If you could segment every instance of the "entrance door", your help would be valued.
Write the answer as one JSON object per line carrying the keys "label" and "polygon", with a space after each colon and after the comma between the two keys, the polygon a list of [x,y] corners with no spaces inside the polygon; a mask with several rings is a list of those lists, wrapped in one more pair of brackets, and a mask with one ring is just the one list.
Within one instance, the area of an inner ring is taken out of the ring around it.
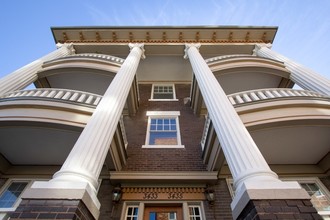
{"label": "entrance door", "polygon": [[183,220],[183,218],[182,207],[180,206],[149,206],[151,207],[146,206],[144,210],[144,220]]}

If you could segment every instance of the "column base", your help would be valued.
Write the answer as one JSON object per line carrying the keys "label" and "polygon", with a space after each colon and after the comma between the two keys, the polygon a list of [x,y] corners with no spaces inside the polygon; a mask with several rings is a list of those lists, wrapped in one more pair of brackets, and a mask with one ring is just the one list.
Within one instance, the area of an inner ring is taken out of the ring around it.
{"label": "column base", "polygon": [[[38,202],[42,207],[47,207],[53,203],[59,202],[59,210],[62,210],[57,214],[65,214],[61,212],[67,208],[69,204],[73,203],[77,210],[77,214],[73,211],[68,214],[72,215],[72,216],[76,215],[80,212],[85,213],[86,219],[98,219],[99,216],[100,204],[93,189],[89,185],[87,182],[77,182],[55,181],[51,181],[47,182],[37,181],[33,185],[22,194],[22,200],[23,204],[18,207],[14,214],[13,218],[20,218],[15,215],[22,210],[35,210],[27,207],[33,207],[36,205],[36,210],[39,210]],[[52,208],[48,212],[43,211],[42,213],[52,214]],[[85,210],[87,211],[80,211]]]}
{"label": "column base", "polygon": [[14,212],[10,214],[10,219],[69,219],[92,220],[95,219],[84,203],[80,200],[48,199],[23,199],[18,207]]}
{"label": "column base", "polygon": [[284,199],[282,200],[250,200],[238,217],[236,218],[237,220],[268,219],[319,219],[319,220],[323,219],[317,212],[315,208],[311,204],[310,200],[303,199],[291,200]]}
{"label": "column base", "polygon": [[[308,201],[310,204],[310,197],[306,191],[296,182],[284,182],[280,181],[276,182],[261,181],[259,182],[245,182],[237,193],[231,205],[234,220],[235,219],[243,219],[251,212],[246,210],[254,210],[255,205],[254,201],[284,201],[280,203],[285,207],[286,201]],[[271,209],[267,209],[267,211],[261,213],[270,214],[274,214]],[[312,206],[309,208],[314,209],[314,213],[317,214],[316,210]],[[269,208],[272,207],[271,203],[267,202]],[[276,212],[280,210],[272,210]],[[254,219],[254,218],[246,218],[247,219]],[[250,214],[250,217],[253,215]],[[269,211],[269,213],[266,212]]]}

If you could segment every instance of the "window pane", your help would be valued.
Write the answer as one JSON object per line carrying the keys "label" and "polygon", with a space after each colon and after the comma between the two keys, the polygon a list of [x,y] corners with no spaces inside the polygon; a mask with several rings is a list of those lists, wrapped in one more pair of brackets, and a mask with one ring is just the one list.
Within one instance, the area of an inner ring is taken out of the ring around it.
{"label": "window pane", "polygon": [[151,124],[156,124],[156,119],[151,119]]}
{"label": "window pane", "polygon": [[12,182],[8,188],[4,191],[0,197],[0,202],[1,200],[0,207],[1,208],[9,208],[13,206],[20,195],[27,185],[29,183],[25,182]]}
{"label": "window pane", "polygon": [[156,220],[156,212],[150,212],[149,215],[149,220]]}
{"label": "window pane", "polygon": [[175,132],[155,132],[151,131],[150,134],[150,139],[149,144],[154,145],[177,145],[177,133]]}

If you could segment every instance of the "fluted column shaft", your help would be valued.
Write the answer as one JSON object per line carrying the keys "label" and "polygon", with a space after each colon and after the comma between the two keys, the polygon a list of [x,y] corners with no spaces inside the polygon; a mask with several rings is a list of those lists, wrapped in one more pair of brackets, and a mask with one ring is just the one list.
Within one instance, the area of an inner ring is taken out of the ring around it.
{"label": "fluted column shaft", "polygon": [[318,92],[330,96],[330,80],[315,72],[305,67],[274,51],[269,49],[268,45],[264,45],[258,44],[255,48],[255,55],[262,57],[269,58],[283,62],[289,71],[291,72],[290,77],[292,81],[293,81],[302,88],[308,90]]}
{"label": "fluted column shaft", "polygon": [[233,177],[235,188],[240,187],[240,184],[248,180],[258,179],[259,180],[264,179],[278,181],[277,176],[274,172],[271,171],[267,163],[242,122],[217,80],[198,50],[199,45],[191,44],[186,44],[186,57],[189,57],[190,62],[201,92],[210,117],[218,138],[220,142],[227,162]]}
{"label": "fluted column shaft", "polygon": [[37,72],[41,69],[44,62],[47,61],[58,58],[67,56],[68,55],[74,54],[73,44],[57,44],[58,49],[32,62],[11,73],[0,79],[0,94],[4,94],[4,93],[18,90],[23,89],[38,79]]}
{"label": "fluted column shaft", "polygon": [[143,44],[130,44],[131,51],[123,64],[109,86],[104,95],[77,141],[62,167],[54,176],[52,181],[81,181],[89,183],[94,189],[97,187],[97,182],[114,134],[117,128],[118,122],[120,118],[130,89],[133,82],[140,59],[143,55]]}

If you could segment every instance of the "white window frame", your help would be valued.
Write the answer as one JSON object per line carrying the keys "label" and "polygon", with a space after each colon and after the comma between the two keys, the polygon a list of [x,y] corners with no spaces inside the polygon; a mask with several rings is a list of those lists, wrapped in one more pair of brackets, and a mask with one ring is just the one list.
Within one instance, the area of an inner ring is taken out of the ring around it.
{"label": "white window frame", "polygon": [[0,208],[0,213],[3,213],[15,211],[16,207],[17,208],[21,201],[22,200],[21,197],[25,190],[31,186],[34,181],[35,180],[29,179],[11,178],[7,180],[5,184],[1,187],[0,194],[1,195],[5,192],[12,183],[17,182],[27,182],[27,184],[25,188],[20,195],[16,200],[12,207],[8,208]]}
{"label": "white window frame", "polygon": [[[148,121],[147,128],[145,145],[142,146],[142,148],[184,148],[184,145],[181,144],[181,138],[180,131],[179,120],[180,112],[178,111],[147,111],[146,115],[148,116]],[[155,119],[156,118],[172,118],[176,120],[177,136],[177,145],[151,145],[149,144],[150,132],[151,119]]]}
{"label": "white window frame", "polygon": [[[314,177],[284,177],[279,179],[286,181],[295,181],[299,183],[309,183],[316,184],[324,195],[330,200],[330,193],[329,191],[319,179],[320,178]],[[233,188],[233,179],[226,179],[229,190],[232,197],[233,199],[235,195],[235,191]],[[326,217],[330,216],[330,211],[318,211],[318,214],[325,217],[326,215]]]}
{"label": "white window frame", "polygon": [[127,218],[128,207],[137,207],[138,209],[138,219],[142,219],[144,214],[144,210],[146,205],[151,205],[155,206],[162,205],[167,204],[165,205],[178,204],[182,204],[183,218],[184,219],[189,219],[189,207],[193,206],[194,207],[199,207],[199,210],[201,214],[201,220],[205,220],[206,218],[205,213],[205,209],[202,201],[124,201],[121,212],[121,220],[126,220]]}
{"label": "white window frame", "polygon": [[[316,184],[324,195],[326,196],[329,201],[330,199],[330,193],[328,189],[324,185],[320,179],[316,177],[299,177],[293,178],[289,177],[291,178],[281,178],[281,180],[292,181],[296,181],[299,183],[307,183]],[[330,211],[318,211],[318,214],[322,216],[330,216]]]}
{"label": "white window frame", "polygon": [[[139,214],[139,210],[140,212],[139,207],[138,205],[126,205],[125,210],[126,208],[125,213],[125,220],[129,217],[133,218],[136,217],[138,220]],[[137,208],[138,212],[137,211],[137,216],[132,216],[128,216],[128,209],[130,208]]]}
{"label": "white window frame", "polygon": [[[176,99],[175,85],[173,84],[152,84],[151,99],[150,97],[149,101],[178,101],[177,97]],[[173,98],[171,99],[158,99],[154,98],[154,90],[155,86],[163,86],[172,87],[173,93]]]}
{"label": "white window frame", "polygon": [[201,220],[202,220],[204,219],[202,210],[201,205],[197,204],[189,204],[188,202],[188,210],[191,208],[198,208],[199,210],[200,215],[198,215],[200,216],[190,215],[190,211],[188,211],[188,215],[189,219],[196,217],[200,217]]}

